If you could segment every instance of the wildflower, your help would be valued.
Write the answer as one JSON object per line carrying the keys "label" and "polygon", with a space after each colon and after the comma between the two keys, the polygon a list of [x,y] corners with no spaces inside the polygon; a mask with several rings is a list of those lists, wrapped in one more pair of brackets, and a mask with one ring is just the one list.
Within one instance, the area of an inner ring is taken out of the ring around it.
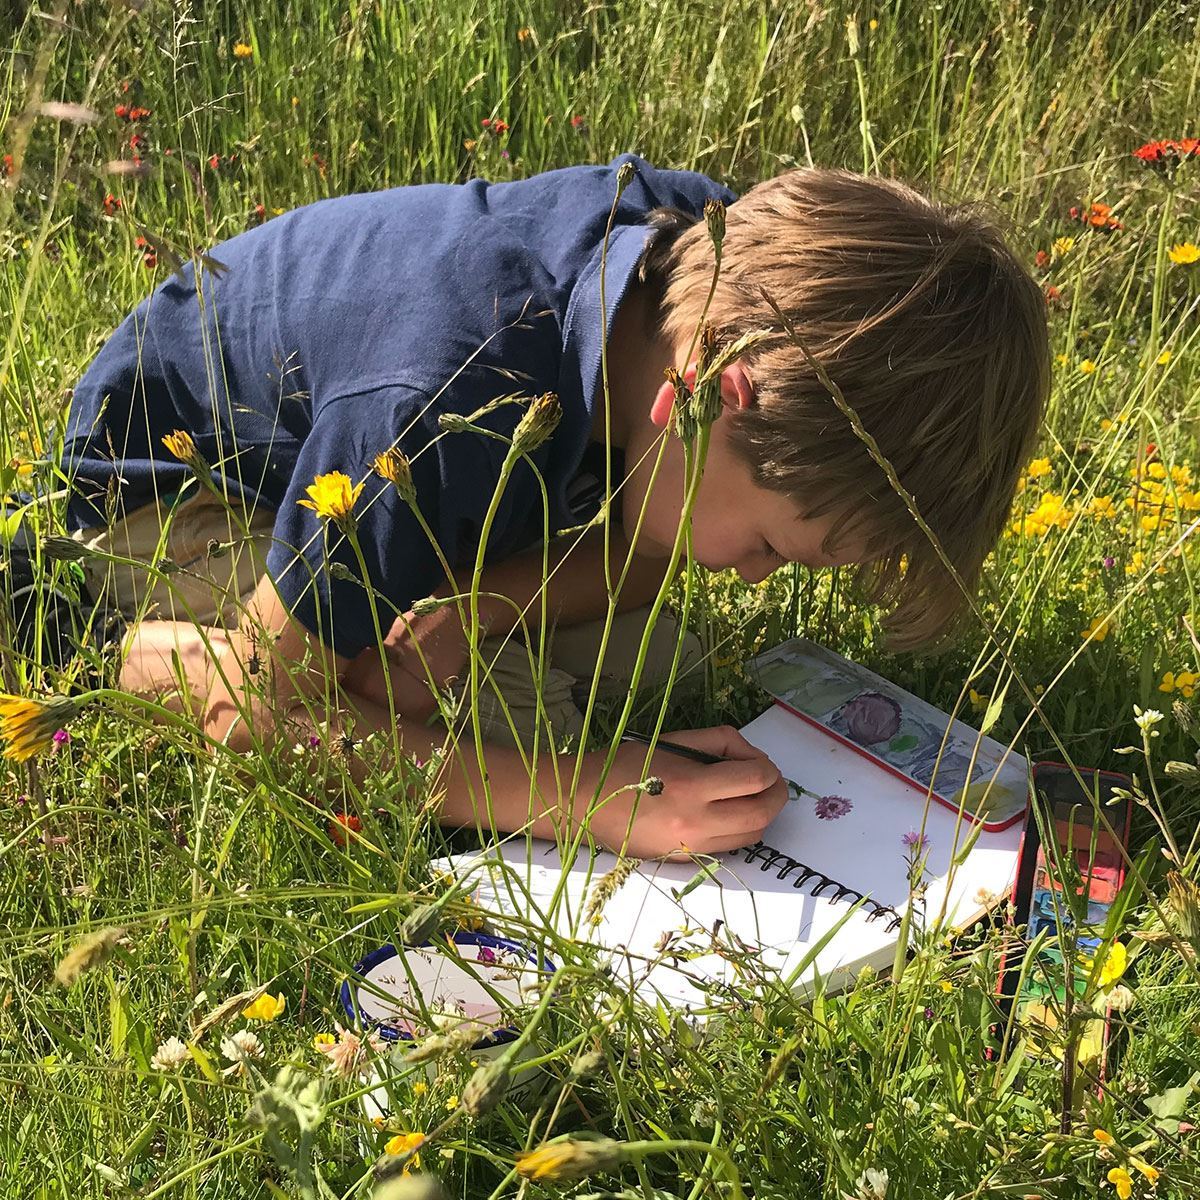
{"label": "wildflower", "polygon": [[233,53],[236,58],[240,59],[244,59],[252,57],[254,52],[251,46],[242,42],[236,42],[233,48]]}
{"label": "wildflower", "polygon": [[281,993],[273,998],[267,993],[265,993],[242,1010],[241,1014],[244,1018],[271,1022],[283,1013],[286,1007],[286,997]]}
{"label": "wildflower", "polygon": [[1171,247],[1168,251],[1168,256],[1172,263],[1181,265],[1190,264],[1200,261],[1200,247],[1190,242],[1184,242]]}
{"label": "wildflower", "polygon": [[507,1063],[502,1058],[485,1064],[476,1070],[467,1084],[462,1097],[462,1106],[471,1117],[476,1118],[485,1114],[495,1108],[509,1088],[511,1081],[511,1074]]}
{"label": "wildflower", "polygon": [[185,1043],[177,1037],[172,1037],[165,1042],[159,1045],[151,1059],[150,1065],[153,1070],[160,1072],[177,1071],[191,1058],[190,1053]]}
{"label": "wildflower", "polygon": [[827,820],[839,819],[849,813],[853,807],[853,803],[850,799],[834,795],[826,795],[817,799],[814,806],[815,815],[818,819]]}
{"label": "wildflower", "polygon": [[571,128],[579,132],[586,131],[586,123],[583,115],[575,114],[570,119]]}
{"label": "wildflower", "polygon": [[1110,555],[1106,555],[1102,560],[1102,567],[1106,570],[1111,570],[1115,565],[1115,558]]}
{"label": "wildflower", "polygon": [[[1066,366],[1069,361],[1069,356],[1065,353],[1058,353],[1055,359],[1057,365],[1062,366]],[[1104,428],[1104,424],[1102,421],[1102,428]]]}
{"label": "wildflower", "polygon": [[1095,1128],[1093,1131],[1093,1138],[1103,1145],[1110,1147],[1115,1144],[1115,1140],[1112,1135],[1102,1128]]}
{"label": "wildflower", "polygon": [[562,411],[557,395],[552,392],[547,392],[535,398],[520,419],[513,434],[512,443],[514,450],[518,453],[529,453],[541,445],[553,434],[561,419]]}
{"label": "wildflower", "polygon": [[1095,519],[1104,519],[1115,520],[1119,514],[1112,497],[1108,496],[1093,497],[1089,505],[1089,512]]}
{"label": "wildflower", "polygon": [[914,850],[919,854],[923,852],[930,844],[928,836],[914,830],[912,830],[902,835],[901,841],[904,846]]}
{"label": "wildflower", "polygon": [[1055,256],[1061,256],[1065,255],[1071,251],[1075,244],[1075,239],[1072,237],[1060,237],[1053,242],[1052,246],[1052,250]]}
{"label": "wildflower", "polygon": [[1133,151],[1133,156],[1144,165],[1171,179],[1177,167],[1186,160],[1195,157],[1200,147],[1200,139],[1192,138],[1178,139],[1163,139],[1147,142]]}
{"label": "wildflower", "polygon": [[411,1086],[411,1091],[414,1096],[419,1098],[428,1092],[428,1083],[423,1080],[417,1080]]}
{"label": "wildflower", "polygon": [[1035,265],[1039,268],[1045,268],[1050,262],[1050,256],[1045,250],[1038,250],[1035,255]]}
{"label": "wildflower", "polygon": [[339,1024],[335,1024],[338,1034],[337,1040],[332,1045],[317,1047],[325,1056],[330,1070],[342,1078],[348,1078],[364,1074],[369,1070],[371,1053],[378,1054],[383,1051],[383,1041],[373,1030],[365,1040],[352,1031],[346,1029]]}
{"label": "wildflower", "polygon": [[1097,642],[1103,642],[1108,635],[1112,628],[1110,619],[1106,617],[1095,617],[1082,633],[1083,640],[1093,640]]}
{"label": "wildflower", "polygon": [[1168,693],[1177,690],[1185,697],[1190,698],[1194,693],[1197,682],[1200,681],[1200,674],[1188,671],[1182,671],[1177,674],[1167,670],[1162,676],[1162,680],[1158,686],[1160,692]]}
{"label": "wildflower", "polygon": [[886,1169],[868,1168],[860,1176],[856,1182],[856,1194],[848,1200],[886,1200],[890,1179]]}
{"label": "wildflower", "polygon": [[1079,369],[1081,373],[1088,374],[1094,373],[1097,369],[1097,365],[1093,360],[1085,359],[1079,365]]}
{"label": "wildflower", "polygon": [[1131,1156],[1130,1161],[1130,1165],[1140,1172],[1152,1187],[1157,1184],[1160,1173],[1157,1169],[1143,1160],[1135,1156]]}
{"label": "wildflower", "polygon": [[1168,892],[1168,903],[1182,935],[1193,942],[1200,941],[1200,889],[1195,882],[1176,871],[1170,871],[1167,876]]}
{"label": "wildflower", "polygon": [[1153,709],[1142,710],[1139,706],[1134,704],[1135,722],[1140,730],[1144,733],[1149,733],[1153,736],[1158,736],[1153,727],[1163,720],[1163,713]]}
{"label": "wildflower", "polygon": [[1124,1012],[1131,1008],[1135,1001],[1134,993],[1123,984],[1118,984],[1109,990],[1104,998],[1104,1002],[1106,1006],[1118,1012]]}
{"label": "wildflower", "polygon": [[521,27],[517,32],[517,37],[519,42],[523,43],[530,39],[533,35],[532,29],[528,27]]}
{"label": "wildflower", "polygon": [[873,32],[877,29],[879,23],[877,19],[873,18],[869,20],[868,25],[869,30]]}
{"label": "wildflower", "polygon": [[110,193],[106,193],[103,202],[103,207],[106,214],[113,217],[121,207],[121,200]]}
{"label": "wildflower", "polygon": [[1167,365],[1169,362],[1173,352],[1169,349],[1164,349],[1155,360],[1157,365]]}
{"label": "wildflower", "polygon": [[334,1035],[327,1032],[323,1032],[315,1035],[312,1040],[312,1044],[315,1049],[323,1053],[336,1044],[337,1039]]}
{"label": "wildflower", "polygon": [[973,687],[969,691],[969,699],[973,709],[977,712],[981,712],[986,708],[989,697],[978,692]]}
{"label": "wildflower", "polygon": [[87,935],[74,945],[60,962],[55,971],[55,979],[62,986],[71,988],[81,975],[107,962],[126,931],[122,928],[105,928]]}
{"label": "wildflower", "polygon": [[403,1173],[407,1174],[410,1169],[420,1166],[420,1156],[417,1152],[426,1139],[424,1134],[413,1132],[402,1132],[389,1139],[384,1147],[385,1153],[392,1156],[409,1155],[403,1167]]}
{"label": "wildflower", "polygon": [[349,476],[339,470],[316,476],[313,483],[307,487],[306,492],[309,498],[296,501],[299,505],[313,510],[321,519],[334,522],[344,533],[352,533],[355,527],[353,508],[363,488],[364,484],[352,485]]}
{"label": "wildflower", "polygon": [[1129,1200],[1132,1194],[1132,1180],[1128,1171],[1122,1167],[1113,1167],[1108,1172],[1106,1178],[1116,1189],[1118,1200]]}
{"label": "wildflower", "polygon": [[5,153],[2,158],[2,168],[0,168],[0,172],[4,177],[8,177],[12,175],[14,168],[14,159],[12,153]]}
{"label": "wildflower", "polygon": [[199,452],[190,434],[183,430],[177,429],[161,439],[163,444],[175,458],[189,466],[196,475],[202,479],[210,477],[210,468]]}
{"label": "wildflower", "polygon": [[71,738],[68,730],[60,728],[54,732],[51,739],[54,746],[58,748],[70,743]]}
{"label": "wildflower", "polygon": [[1031,461],[1027,469],[1028,478],[1035,479],[1040,478],[1051,473],[1052,467],[1049,458],[1042,458]]}
{"label": "wildflower", "polygon": [[949,994],[953,991],[954,985],[952,981],[948,980],[940,980],[939,985],[940,989],[945,993]]}
{"label": "wildflower", "polygon": [[1125,945],[1114,940],[1103,960],[1097,985],[1102,989],[1106,988],[1121,978],[1125,971],[1127,964],[1127,953]]}
{"label": "wildflower", "polygon": [[517,1155],[516,1166],[518,1173],[525,1178],[555,1182],[567,1182],[581,1179],[594,1172],[611,1169],[621,1161],[622,1151],[620,1143],[608,1138],[588,1139],[568,1136],[564,1139],[542,1145],[533,1150]]}
{"label": "wildflower", "polygon": [[345,811],[334,814],[328,823],[328,832],[332,841],[339,846],[345,847],[350,840],[347,835],[347,830],[357,833],[362,831],[362,821],[357,815]]}
{"label": "wildflower", "polygon": [[376,456],[373,462],[373,469],[379,476],[393,484],[397,492],[406,503],[416,506],[416,495],[412,477],[410,459],[395,446]]}
{"label": "wildflower", "polygon": [[472,138],[466,138],[463,143],[464,149],[469,153],[474,152],[477,146],[477,140]]}
{"label": "wildflower", "polygon": [[220,1050],[222,1055],[234,1064],[234,1074],[244,1074],[246,1062],[253,1060],[262,1060],[264,1048],[258,1036],[246,1028],[238,1031],[220,1042]]}
{"label": "wildflower", "polygon": [[23,762],[54,745],[54,735],[81,711],[82,703],[78,700],[57,696],[42,700],[0,693],[0,737],[4,742],[3,757],[19,762]]}
{"label": "wildflower", "polygon": [[1111,233],[1124,228],[1123,224],[1111,217],[1111,206],[1098,202],[1089,204],[1084,210],[1074,206],[1068,211],[1071,218],[1079,221],[1089,228],[1106,233]]}

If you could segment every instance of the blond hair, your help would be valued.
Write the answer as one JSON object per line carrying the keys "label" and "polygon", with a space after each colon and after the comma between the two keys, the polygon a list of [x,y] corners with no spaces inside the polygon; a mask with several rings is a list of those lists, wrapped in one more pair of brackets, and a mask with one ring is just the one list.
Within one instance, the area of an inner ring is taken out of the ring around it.
{"label": "blond hair", "polygon": [[[723,342],[760,328],[777,333],[742,359],[755,385],[756,405],[729,415],[731,443],[759,485],[789,496],[807,517],[835,514],[826,549],[851,532],[867,537],[868,559],[857,572],[870,600],[890,610],[884,620],[894,649],[931,643],[952,628],[964,599],[935,550],[763,296],[770,295],[859,416],[970,590],[976,588],[984,559],[1002,532],[1024,464],[1031,454],[1051,381],[1045,299],[1038,285],[1005,242],[995,215],[981,203],[938,204],[901,182],[835,169],[800,169],[758,184],[728,208],[721,270],[708,316]],[[704,222],[665,208],[649,215],[658,232],[641,266],[641,277],[659,289],[658,326],[674,345],[687,344],[700,322],[713,274],[713,248]]]}

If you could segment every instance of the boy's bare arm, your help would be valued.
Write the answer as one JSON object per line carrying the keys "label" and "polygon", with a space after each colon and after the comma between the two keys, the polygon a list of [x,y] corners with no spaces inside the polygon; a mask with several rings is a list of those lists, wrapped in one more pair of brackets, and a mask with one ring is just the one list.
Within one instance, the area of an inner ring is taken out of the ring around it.
{"label": "boy's bare arm", "polygon": [[[447,758],[439,818],[442,823],[508,832],[526,830],[550,839],[574,830],[585,818],[601,843],[640,856],[714,852],[752,843],[787,800],[784,785],[776,767],[734,729],[723,727],[671,733],[670,738],[731,760],[708,766],[673,755],[658,755],[648,770],[664,783],[662,795],[649,797],[636,787],[644,776],[644,747],[622,745],[602,786],[603,751],[585,755],[578,793],[563,796],[560,785],[572,776],[573,758],[558,766],[544,753],[531,772],[519,751],[492,745],[486,746],[487,799],[479,759],[470,738],[461,738]],[[393,726],[387,708],[339,689],[350,660],[328,650],[291,617],[268,577],[262,578],[241,627],[230,635],[230,651],[220,659],[221,674],[210,681],[205,727],[209,735],[242,752],[261,739],[270,749],[281,738],[293,739],[315,731],[320,721],[334,737],[351,723],[356,737],[377,729],[394,730],[405,752],[423,758],[446,741],[446,732],[400,717]],[[252,653],[260,658],[255,671],[248,670]]]}

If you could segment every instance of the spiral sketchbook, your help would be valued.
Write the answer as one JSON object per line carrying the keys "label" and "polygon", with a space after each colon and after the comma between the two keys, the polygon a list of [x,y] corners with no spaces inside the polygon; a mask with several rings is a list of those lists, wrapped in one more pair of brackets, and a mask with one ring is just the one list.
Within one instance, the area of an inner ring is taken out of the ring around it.
{"label": "spiral sketchbook", "polygon": [[906,912],[913,926],[947,933],[970,926],[1009,894],[1016,871],[1022,829],[1012,826],[992,832],[933,800],[928,788],[921,788],[831,731],[777,703],[740,731],[810,794],[790,800],[759,843],[735,852],[683,862],[646,861],[601,883],[619,864],[614,854],[584,850],[565,865],[554,842],[517,837],[481,853],[456,855],[442,864],[476,888],[478,902],[503,928],[506,917],[516,918],[512,935],[528,938],[530,928],[554,928],[559,936],[604,947],[611,952],[610,966],[645,999],[691,1010],[710,1006],[725,984],[744,995],[767,982],[805,993],[819,980],[826,991],[845,986],[865,966],[884,968],[892,963]]}

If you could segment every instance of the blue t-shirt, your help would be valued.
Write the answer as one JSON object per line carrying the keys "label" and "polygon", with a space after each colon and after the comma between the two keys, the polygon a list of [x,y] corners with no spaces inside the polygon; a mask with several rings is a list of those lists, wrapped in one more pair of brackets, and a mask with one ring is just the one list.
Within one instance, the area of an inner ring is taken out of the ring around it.
{"label": "blue t-shirt", "polygon": [[[658,170],[635,155],[622,155],[607,166],[565,168],[515,182],[418,185],[324,200],[287,213],[215,247],[211,253],[228,271],[204,270],[198,296],[192,263],[165,282],[116,329],[75,388],[66,434],[66,465],[76,481],[68,516],[72,529],[102,525],[105,494],[115,477],[123,512],[178,492],[190,474],[161,444],[163,435],[185,429],[228,493],[276,512],[268,569],[296,618],[338,652],[351,657],[375,641],[368,593],[360,583],[330,574],[325,564],[339,561],[361,579],[361,568],[346,537],[298,503],[315,476],[339,470],[365,485],[355,507],[359,543],[383,625],[445,581],[434,548],[405,502],[370,469],[376,454],[397,445],[411,460],[419,507],[453,568],[472,564],[507,446],[478,432],[443,432],[437,418],[444,413],[470,414],[499,396],[558,393],[563,418],[552,438],[531,455],[546,481],[551,532],[580,522],[581,470],[601,446],[588,451],[593,410],[600,392],[602,245],[623,162],[637,169],[616,208],[605,268],[605,336],[648,242],[647,211],[668,204],[700,216],[707,198],[735,199],[730,190],[695,172]],[[541,487],[529,463],[519,462],[499,503],[486,548],[487,560],[502,559],[542,538],[544,510]],[[477,423],[508,436],[528,405],[503,403]]]}

